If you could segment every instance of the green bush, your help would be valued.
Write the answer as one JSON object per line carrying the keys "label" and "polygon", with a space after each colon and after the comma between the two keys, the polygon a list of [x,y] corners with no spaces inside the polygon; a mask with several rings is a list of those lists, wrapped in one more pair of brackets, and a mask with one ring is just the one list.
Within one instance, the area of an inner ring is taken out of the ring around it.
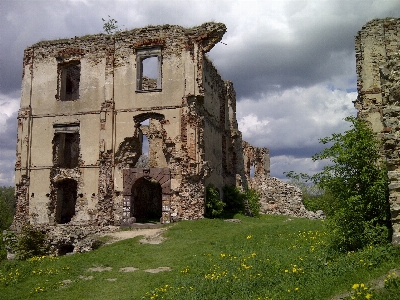
{"label": "green bush", "polygon": [[0,234],[0,263],[1,261],[6,259],[7,255],[6,249],[3,241],[3,235],[1,231]]}
{"label": "green bush", "polygon": [[245,212],[245,208],[244,204],[245,194],[241,192],[238,187],[233,186],[229,186],[227,185],[223,187],[223,192],[224,196],[223,199],[226,204],[224,211],[229,214],[234,214],[239,213],[244,214]]}
{"label": "green bush", "polygon": [[14,187],[0,187],[0,230],[2,231],[8,228],[11,224],[15,211],[15,210]]}
{"label": "green bush", "polygon": [[17,235],[11,232],[9,232],[4,235],[5,245],[9,249],[16,254],[16,258],[20,260],[25,260],[31,258],[35,256],[43,256],[48,255],[49,251],[49,245],[47,242],[47,237],[46,235],[29,224],[27,224],[22,228],[21,233]]}
{"label": "green bush", "polygon": [[245,192],[245,199],[247,199],[251,216],[255,217],[259,216],[260,212],[260,209],[261,205],[259,201],[260,195],[257,191],[253,189],[250,189]]}
{"label": "green bush", "polygon": [[14,188],[10,186],[11,187],[0,187],[0,262],[6,258],[6,251],[5,246],[3,240],[3,236],[2,234],[3,230],[8,229],[12,222],[15,211],[15,207]]}
{"label": "green bush", "polygon": [[221,200],[219,192],[211,183],[206,189],[206,204],[205,217],[209,218],[213,218],[220,217],[229,218],[236,214],[246,214],[245,203],[247,200],[250,216],[258,216],[260,212],[259,193],[254,190],[250,189],[243,193],[240,189],[234,186],[229,186],[227,185],[223,187],[223,199]]}
{"label": "green bush", "polygon": [[310,177],[306,174],[297,174],[292,171],[288,172],[283,172],[289,180],[289,184],[299,188],[302,193],[302,201],[304,205],[307,210],[315,212],[318,210],[323,210],[326,216],[333,216],[333,215],[337,209],[335,200],[330,193],[320,188],[315,184],[310,181]]}
{"label": "green bush", "polygon": [[347,117],[346,121],[351,122],[351,128],[343,134],[333,134],[332,136],[320,139],[320,143],[332,145],[312,157],[313,160],[330,160],[331,164],[324,167],[322,171],[312,176],[307,176],[306,174],[294,175],[291,171],[291,176],[311,181],[320,189],[326,192],[330,198],[331,207],[324,203],[330,210],[326,211],[331,234],[331,246],[340,251],[353,251],[372,244],[380,244],[389,242],[391,229],[389,201],[388,181],[386,165],[381,156],[381,144],[377,139],[375,134],[368,126],[366,121],[353,117]]}
{"label": "green bush", "polygon": [[224,209],[225,205],[225,203],[221,200],[218,189],[216,188],[211,184],[207,186],[206,191],[206,202],[205,217],[210,218],[214,218],[219,217],[222,213]]}

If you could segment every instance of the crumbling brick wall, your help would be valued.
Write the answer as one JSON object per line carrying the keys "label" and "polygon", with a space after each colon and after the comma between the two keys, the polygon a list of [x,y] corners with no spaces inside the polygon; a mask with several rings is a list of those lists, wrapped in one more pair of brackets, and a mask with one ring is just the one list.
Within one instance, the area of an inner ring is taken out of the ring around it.
{"label": "crumbling brick wall", "polygon": [[[149,145],[148,168],[167,167],[171,170],[172,178],[170,201],[165,203],[170,214],[165,223],[172,219],[193,219],[202,217],[204,213],[204,186],[206,177],[218,168],[204,158],[206,140],[204,134],[204,98],[216,96],[225,106],[225,84],[205,55],[222,37],[226,30],[225,25],[220,23],[207,23],[188,29],[174,25],[151,26],[118,33],[114,35],[101,34],[62,40],[40,42],[26,49],[24,55],[23,78],[18,138],[16,172],[18,211],[13,227],[19,228],[25,223],[56,225],[59,211],[60,186],[69,194],[69,186],[75,189],[73,203],[76,209],[67,223],[78,225],[118,225],[123,211],[123,169],[134,167],[142,153],[143,136],[148,137]],[[157,57],[159,78],[147,78],[143,72],[143,61],[147,55]],[[205,95],[204,76],[210,70],[214,81],[218,88]],[[215,118],[218,126],[226,122],[218,111],[210,113],[209,118]],[[65,132],[58,133],[54,128],[63,127],[67,128],[76,123],[75,133]],[[149,126],[138,124],[146,118],[150,120]],[[70,151],[63,151],[67,144],[71,144]],[[221,146],[217,143],[213,146],[219,151]],[[224,129],[216,133],[222,136]],[[34,181],[28,179],[32,176],[36,177]],[[79,157],[73,155],[79,151]]]}
{"label": "crumbling brick wall", "polygon": [[389,198],[391,210],[393,230],[392,241],[396,244],[400,244],[400,165],[399,160],[400,146],[400,129],[399,125],[400,113],[399,99],[400,99],[399,75],[400,47],[400,19],[386,18],[388,19],[376,19],[371,21],[364,25],[357,35],[355,41],[358,97],[355,102],[355,106],[358,111],[358,116],[368,121],[374,131],[378,133],[378,137],[382,140],[384,144],[382,153],[386,160],[388,168],[389,186],[390,194]]}
{"label": "crumbling brick wall", "polygon": [[269,150],[265,148],[254,147],[244,140],[242,146],[243,152],[244,170],[249,189],[250,188],[256,190],[260,195],[260,212],[264,214],[286,215],[296,217],[302,217],[312,219],[318,219],[326,217],[322,211],[315,212],[309,211],[306,209],[302,201],[302,193],[300,189],[274,177],[270,177],[270,161]]}
{"label": "crumbling brick wall", "polygon": [[[95,226],[109,230],[110,226],[128,225],[138,217],[147,217],[146,205],[136,201],[155,201],[157,207],[161,206],[160,221],[164,223],[185,219],[198,219],[204,216],[206,186],[211,183],[221,190],[224,185],[235,185],[245,189],[261,180],[251,182],[250,165],[255,165],[255,178],[269,178],[269,151],[265,148],[257,148],[243,142],[236,118],[236,95],[232,82],[224,81],[206,54],[223,36],[226,31],[225,24],[210,22],[190,29],[174,25],[151,26],[117,33],[113,35],[100,34],[38,43],[25,49],[24,56],[21,106],[18,117],[18,133],[16,175],[17,213],[13,225],[16,230],[28,222],[50,232],[59,232],[59,227],[69,228],[74,233],[73,226],[87,227],[90,233]],[[156,188],[151,194],[158,193],[154,199],[146,198],[146,193],[138,193],[138,185],[146,186],[148,179]],[[156,73],[147,77],[147,58],[155,65]],[[144,148],[146,137],[149,149]],[[147,160],[142,158],[147,149]]]}

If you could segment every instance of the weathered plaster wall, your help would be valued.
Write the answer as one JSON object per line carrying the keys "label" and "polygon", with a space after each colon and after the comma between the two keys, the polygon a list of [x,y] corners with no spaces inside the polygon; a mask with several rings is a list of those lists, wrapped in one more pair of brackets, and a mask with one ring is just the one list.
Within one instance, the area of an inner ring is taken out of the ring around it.
{"label": "weathered plaster wall", "polygon": [[[150,142],[149,167],[169,167],[172,173],[169,209],[173,219],[190,219],[203,217],[204,209],[204,181],[208,174],[208,163],[204,159],[204,121],[201,115],[205,90],[203,84],[203,57],[222,37],[226,30],[225,24],[217,23],[206,23],[201,26],[188,29],[177,26],[152,26],[111,35],[102,34],[62,40],[41,42],[25,49],[21,104],[19,116],[16,172],[18,205],[18,212],[13,225],[16,229],[26,222],[54,225],[58,218],[60,186],[67,190],[66,182],[75,182],[76,189],[71,204],[76,209],[67,216],[69,224],[93,224],[101,225],[118,224],[122,215],[123,168],[131,168],[142,152],[142,138],[145,134]],[[145,52],[154,48],[159,55],[161,82],[155,90],[139,91],[137,85],[141,63],[137,56],[138,51]],[[77,166],[64,166],[59,163],[64,158],[63,141],[71,140],[71,130],[77,134],[79,147],[70,151],[80,152]],[[65,87],[64,76],[72,76],[70,87]],[[69,89],[73,89],[75,94],[65,97]],[[139,125],[146,119],[150,120],[148,125]],[[57,135],[57,128],[67,126]],[[219,109],[215,113],[219,119]],[[68,130],[72,123],[75,127]]]}
{"label": "weathered plaster wall", "polygon": [[383,153],[387,161],[388,169],[390,197],[389,198],[391,209],[393,230],[392,241],[396,244],[400,243],[400,132],[400,91],[399,84],[400,78],[399,74],[400,48],[400,19],[378,19],[368,22],[358,33],[355,40],[356,46],[357,80],[358,96],[355,102],[359,117],[363,118],[369,121],[373,129],[384,142]]}
{"label": "weathered plaster wall", "polygon": [[[17,213],[12,227],[17,230],[29,222],[54,235],[53,244],[61,251],[80,251],[86,247],[79,244],[88,234],[121,225],[128,226],[137,219],[154,217],[164,223],[185,219],[198,219],[204,216],[206,186],[211,183],[222,191],[223,185],[235,185],[241,188],[257,187],[268,202],[268,210],[284,213],[292,209],[297,217],[300,205],[295,197],[288,202],[284,210],[276,205],[272,209],[270,203],[283,203],[294,195],[288,187],[270,178],[269,149],[254,147],[243,141],[236,119],[236,94],[231,82],[223,80],[212,63],[205,55],[222,37],[227,28],[222,23],[206,23],[189,29],[173,25],[152,26],[109,35],[101,34],[62,40],[41,42],[25,49],[21,104],[18,119],[18,131],[16,176]],[[144,61],[149,58],[156,62],[157,72],[150,79],[144,75]],[[143,160],[145,136],[149,143],[148,160]],[[255,175],[252,179],[250,167],[255,166]],[[145,206],[138,199],[149,202]]]}

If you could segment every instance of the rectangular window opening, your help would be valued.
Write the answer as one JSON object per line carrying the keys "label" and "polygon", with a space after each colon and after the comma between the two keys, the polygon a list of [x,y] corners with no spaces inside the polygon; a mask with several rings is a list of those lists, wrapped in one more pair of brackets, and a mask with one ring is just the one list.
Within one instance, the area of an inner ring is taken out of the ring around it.
{"label": "rectangular window opening", "polygon": [[58,73],[59,73],[58,88],[58,98],[62,101],[70,101],[79,99],[79,94],[80,78],[81,68],[80,61],[74,61],[67,63],[59,64]]}
{"label": "rectangular window opening", "polygon": [[138,92],[161,91],[161,56],[161,49],[157,48],[158,49],[147,49],[137,50],[137,58],[136,62],[137,68],[137,84],[136,89]]}
{"label": "rectangular window opening", "polygon": [[79,145],[80,143],[79,130],[79,126],[69,126],[65,125],[55,127],[55,133],[53,143],[53,161],[54,165],[63,168],[74,168],[78,166],[79,162],[80,149]]}

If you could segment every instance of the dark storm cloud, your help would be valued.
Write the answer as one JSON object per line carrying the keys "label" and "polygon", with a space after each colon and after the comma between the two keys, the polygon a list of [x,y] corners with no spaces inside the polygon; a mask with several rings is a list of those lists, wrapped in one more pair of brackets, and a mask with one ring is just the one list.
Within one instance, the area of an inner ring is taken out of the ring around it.
{"label": "dark storm cloud", "polygon": [[[1,122],[0,135],[0,186],[5,185],[12,185],[14,178],[14,167],[16,158],[15,151],[16,147],[17,121],[17,113],[15,112],[9,117],[5,118],[4,122]],[[0,103],[0,109],[3,107]]]}
{"label": "dark storm cloud", "polygon": [[[233,81],[239,97],[256,97],[263,93],[291,88],[296,86],[307,87],[339,77],[355,77],[355,66],[354,37],[364,24],[373,18],[393,16],[400,16],[400,2],[394,1],[382,1],[379,6],[377,1],[313,1],[319,3],[314,8],[307,4],[312,1],[298,1],[306,4],[303,9],[287,20],[289,29],[273,32],[266,26],[260,25],[256,31],[251,31],[240,40],[240,45],[235,44],[235,40],[230,38],[230,34],[235,36],[236,32],[230,33],[228,24],[228,32],[225,39],[229,46],[218,45],[217,50],[211,55],[223,76]],[[234,47],[228,47],[233,43]]]}
{"label": "dark storm cloud", "polygon": [[[16,145],[15,145],[17,134],[17,112],[14,112],[12,115],[5,120],[5,125],[2,125],[2,127],[0,133],[0,140],[1,150],[3,151],[12,150],[14,151],[13,155],[15,155],[15,153]],[[1,109],[1,104],[0,107]]]}

